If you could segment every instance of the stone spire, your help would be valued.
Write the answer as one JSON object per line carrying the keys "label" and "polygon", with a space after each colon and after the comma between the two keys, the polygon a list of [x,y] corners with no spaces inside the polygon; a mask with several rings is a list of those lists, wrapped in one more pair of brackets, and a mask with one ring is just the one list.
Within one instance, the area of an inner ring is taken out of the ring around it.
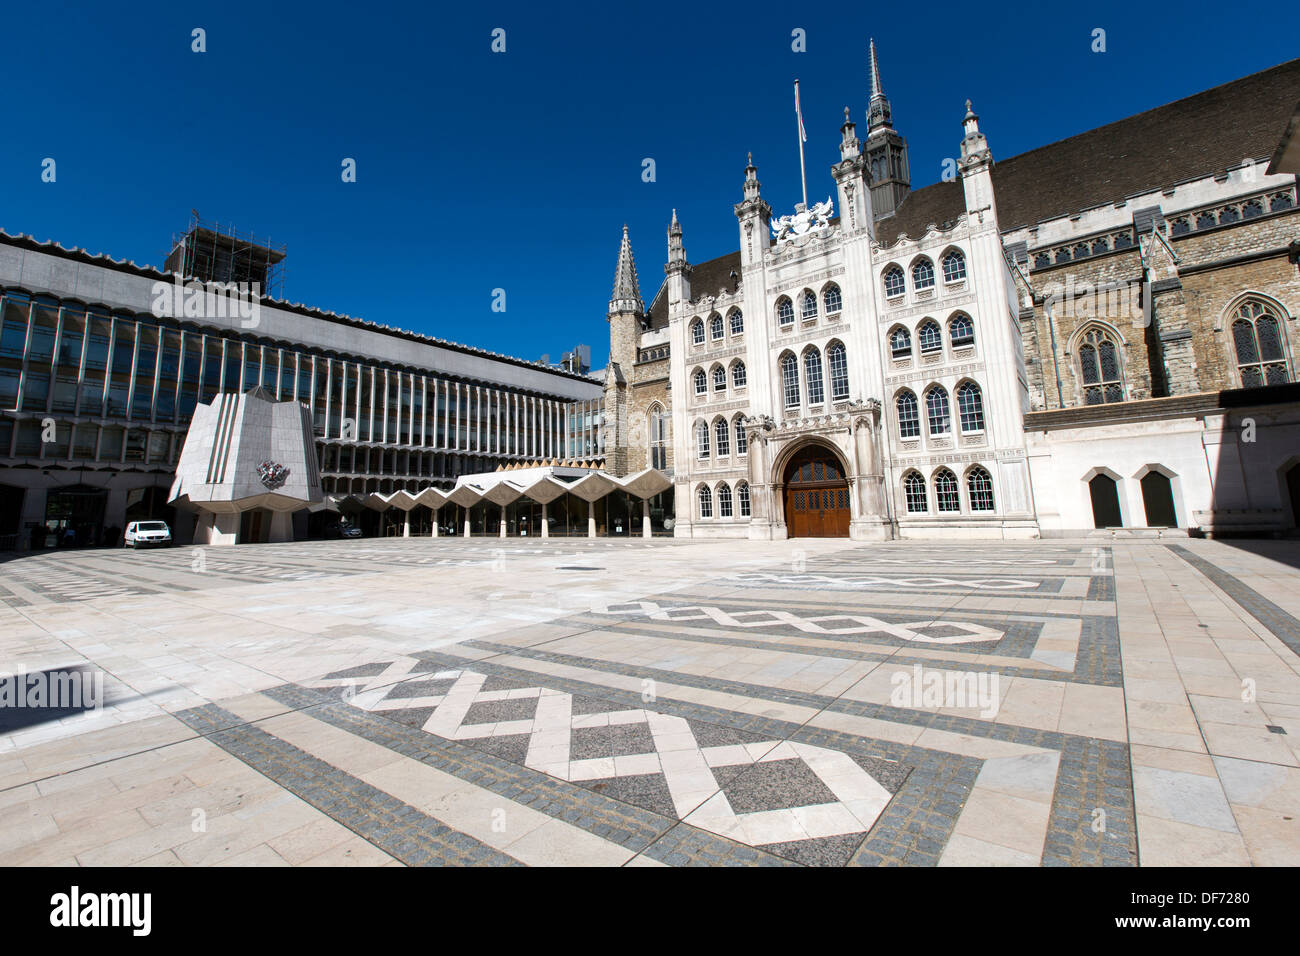
{"label": "stone spire", "polygon": [[687,263],[682,236],[682,228],[678,220],[675,208],[674,207],[668,234],[668,260],[666,271],[685,267]]}
{"label": "stone spire", "polygon": [[870,39],[869,43],[870,77],[869,131],[873,131],[879,128],[887,128],[892,126],[890,105],[883,91],[874,39]]}
{"label": "stone spire", "polygon": [[630,313],[640,314],[644,312],[644,305],[639,289],[636,267],[628,233],[628,227],[624,224],[613,291],[609,307],[609,314]]}

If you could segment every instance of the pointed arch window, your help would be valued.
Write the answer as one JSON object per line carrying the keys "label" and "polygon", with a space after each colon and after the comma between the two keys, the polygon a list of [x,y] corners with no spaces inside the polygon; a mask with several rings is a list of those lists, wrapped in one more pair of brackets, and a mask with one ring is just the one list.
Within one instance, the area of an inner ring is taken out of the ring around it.
{"label": "pointed arch window", "polygon": [[811,321],[817,317],[818,312],[817,297],[810,291],[805,291],[801,297],[801,316],[804,321]]}
{"label": "pointed arch window", "polygon": [[707,376],[703,369],[697,369],[693,377],[695,395],[706,395],[708,383]]}
{"label": "pointed arch window", "polygon": [[937,508],[938,512],[960,512],[960,500],[957,480],[951,471],[945,468],[939,470],[935,475],[934,480]]}
{"label": "pointed arch window", "polygon": [[698,493],[699,509],[700,518],[712,518],[713,514],[713,502],[711,489],[707,486],[701,486]]}
{"label": "pointed arch window", "polygon": [[846,348],[842,343],[836,342],[827,347],[827,363],[829,367],[831,395],[832,401],[840,401],[847,400],[849,396],[849,385]]}
{"label": "pointed arch window", "polygon": [[978,385],[972,382],[966,382],[957,388],[956,396],[962,433],[978,432],[984,430],[984,416],[981,391]]}
{"label": "pointed arch window", "polygon": [[944,281],[948,283],[957,282],[966,279],[966,264],[964,256],[960,251],[953,250],[943,257],[942,262]]}
{"label": "pointed arch window", "polygon": [[709,425],[702,421],[697,423],[696,428],[697,457],[702,460],[708,459],[710,455]]}
{"label": "pointed arch window", "polygon": [[736,454],[742,456],[747,454],[747,437],[744,425],[745,416],[742,413],[735,418],[734,423]]}
{"label": "pointed arch window", "polygon": [[910,332],[905,327],[897,327],[890,334],[889,338],[890,342],[891,356],[896,359],[911,357],[912,346]]}
{"label": "pointed arch window", "polygon": [[1283,334],[1283,328],[1276,314],[1262,302],[1254,299],[1245,302],[1238,308],[1231,329],[1239,377],[1243,387],[1282,384],[1291,381]]}
{"label": "pointed arch window", "polygon": [[832,283],[823,291],[823,302],[827,315],[835,315],[842,311],[842,297],[840,289],[837,285]]}
{"label": "pointed arch window", "polygon": [[989,472],[981,466],[977,465],[971,469],[967,477],[968,496],[971,510],[978,512],[994,511],[994,502],[992,482]]}
{"label": "pointed arch window", "polygon": [[914,264],[912,269],[913,288],[919,291],[933,288],[935,283],[935,275],[933,263],[928,258],[923,258]]}
{"label": "pointed arch window", "polygon": [[804,354],[805,375],[808,399],[809,405],[819,405],[823,403],[824,397],[824,389],[821,353],[815,348],[809,348]]}
{"label": "pointed arch window", "polygon": [[737,389],[745,387],[747,383],[747,376],[746,367],[743,361],[736,361],[732,367],[732,385]]}
{"label": "pointed arch window", "polygon": [[730,424],[724,419],[719,418],[714,422],[715,443],[717,457],[727,457],[730,453]]}
{"label": "pointed arch window", "polygon": [[721,317],[715,315],[710,320],[710,336],[712,340],[716,341],[724,338],[724,324]]}
{"label": "pointed arch window", "polygon": [[887,298],[902,296],[905,291],[905,277],[902,269],[897,266],[892,266],[883,273],[883,279],[885,294]]}
{"label": "pointed arch window", "polygon": [[950,410],[948,397],[946,391],[940,386],[934,386],[926,394],[926,403],[929,432],[932,436],[947,434],[950,429]]}
{"label": "pointed arch window", "polygon": [[928,494],[926,484],[921,475],[913,471],[908,473],[903,480],[906,508],[909,513],[925,513],[929,512],[928,501]]}
{"label": "pointed arch window", "polygon": [[715,392],[725,391],[727,383],[726,371],[720,365],[713,368],[712,374],[713,388]]}
{"label": "pointed arch window", "polygon": [[779,325],[785,327],[794,323],[794,312],[793,305],[790,299],[786,297],[783,297],[777,301],[777,316]]}
{"label": "pointed arch window", "polygon": [[718,508],[719,517],[724,518],[728,518],[732,517],[733,511],[733,505],[732,492],[730,488],[725,482],[718,486],[717,492]]}
{"label": "pointed arch window", "polygon": [[918,438],[921,433],[917,398],[914,393],[909,390],[904,390],[899,395],[896,402],[900,438]]}
{"label": "pointed arch window", "polygon": [[942,351],[942,333],[938,323],[932,320],[925,320],[918,329],[918,337],[922,354],[932,354]]}
{"label": "pointed arch window", "polygon": [[968,347],[974,345],[975,339],[973,321],[969,316],[963,313],[957,313],[949,322],[950,341],[953,348]]}
{"label": "pointed arch window", "polygon": [[784,404],[785,408],[794,408],[800,405],[800,395],[798,362],[792,354],[787,354],[780,359],[780,364]]}
{"label": "pointed arch window", "polygon": [[1124,401],[1124,392],[1120,369],[1118,346],[1110,333],[1104,329],[1092,328],[1085,333],[1077,350],[1085,405],[1096,405]]}
{"label": "pointed arch window", "polygon": [[663,470],[667,468],[667,418],[662,408],[656,404],[651,407],[649,418],[649,438],[650,466],[656,469]]}
{"label": "pointed arch window", "polygon": [[703,345],[705,342],[705,333],[703,321],[697,318],[691,325],[691,329],[692,341],[694,345]]}
{"label": "pointed arch window", "polygon": [[735,336],[743,334],[744,328],[744,323],[742,311],[736,308],[729,315],[730,335]]}
{"label": "pointed arch window", "polygon": [[737,503],[739,516],[744,517],[751,517],[751,512],[750,491],[747,483],[742,481],[738,483],[736,490]]}

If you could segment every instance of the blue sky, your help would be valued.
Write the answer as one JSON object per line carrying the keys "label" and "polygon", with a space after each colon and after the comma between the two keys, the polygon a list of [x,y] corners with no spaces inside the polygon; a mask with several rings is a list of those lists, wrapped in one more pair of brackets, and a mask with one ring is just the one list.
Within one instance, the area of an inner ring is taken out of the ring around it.
{"label": "blue sky", "polygon": [[[809,5],[505,4],[464,6],[264,3],[83,5],[55,3],[17,5],[6,11],[6,113],[0,162],[0,228],[160,266],[173,233],[184,228],[191,210],[287,244],[285,298],[526,358],[590,343],[597,369],[607,359],[606,313],[622,224],[628,223],[647,303],[662,280],[667,222],[677,207],[690,260],[698,262],[732,250],[739,244],[732,206],[740,197],[746,151],[753,151],[766,199],[782,214],[800,198],[791,81],[801,79],[811,199],[830,195],[843,107],[865,126],[868,36],[875,36],[895,124],[909,141],[914,188],[939,179],[942,160],[956,153],[965,98],[972,98],[996,159],[1013,155],[1294,57],[1300,15],[1290,3],[1271,5],[1266,29],[1258,17],[1224,17],[1222,5],[1042,4]],[[357,159],[357,182],[340,181],[343,158]],[[206,29],[207,53],[190,52],[194,27]],[[40,181],[45,157],[57,161],[57,182]],[[1106,53],[1091,52],[1093,29],[1106,29]],[[793,29],[806,30],[807,53],[791,51]],[[496,27],[506,29],[506,53],[489,50]],[[656,182],[642,182],[642,160],[655,159]],[[506,289],[506,312],[490,309],[496,288]]]}

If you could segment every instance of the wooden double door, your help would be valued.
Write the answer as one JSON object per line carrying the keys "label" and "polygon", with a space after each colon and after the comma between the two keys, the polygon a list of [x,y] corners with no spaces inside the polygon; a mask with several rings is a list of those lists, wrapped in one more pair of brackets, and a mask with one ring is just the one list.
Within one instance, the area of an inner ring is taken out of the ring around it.
{"label": "wooden double door", "polygon": [[849,537],[850,518],[849,486],[837,457],[827,449],[813,446],[796,455],[787,467],[785,475],[785,519],[789,537]]}

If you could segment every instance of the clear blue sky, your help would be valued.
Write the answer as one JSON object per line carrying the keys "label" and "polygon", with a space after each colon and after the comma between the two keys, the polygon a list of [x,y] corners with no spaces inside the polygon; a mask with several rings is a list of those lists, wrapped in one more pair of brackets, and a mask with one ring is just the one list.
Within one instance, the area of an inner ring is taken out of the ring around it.
{"label": "clear blue sky", "polygon": [[[0,228],[161,266],[172,233],[185,227],[190,210],[287,243],[286,298],[527,358],[590,343],[597,369],[607,359],[606,311],[622,223],[629,225],[647,303],[663,277],[666,225],[677,207],[689,258],[699,262],[738,247],[733,205],[740,197],[746,151],[753,151],[766,198],[781,213],[800,198],[791,81],[801,79],[811,196],[829,195],[844,105],[862,126],[867,100],[867,37],[875,36],[895,124],[909,141],[914,188],[939,179],[942,160],[956,153],[965,98],[973,99],[995,157],[1007,157],[1294,57],[1300,13],[1283,1],[1251,16],[1225,15],[1223,5],[1063,4],[695,4],[484,5],[289,4],[13,3],[6,11],[4,147],[0,152]],[[342,158],[358,160],[358,182],[341,182]],[[207,30],[207,53],[190,52],[193,27]],[[57,160],[57,183],[39,180],[44,157]],[[1091,52],[1093,28],[1106,29],[1107,53]],[[791,30],[807,32],[807,53],[791,52]],[[504,55],[489,50],[495,27],[507,30]],[[507,290],[505,314],[490,311],[495,287]],[[645,157],[656,161],[657,182],[641,182]]]}

